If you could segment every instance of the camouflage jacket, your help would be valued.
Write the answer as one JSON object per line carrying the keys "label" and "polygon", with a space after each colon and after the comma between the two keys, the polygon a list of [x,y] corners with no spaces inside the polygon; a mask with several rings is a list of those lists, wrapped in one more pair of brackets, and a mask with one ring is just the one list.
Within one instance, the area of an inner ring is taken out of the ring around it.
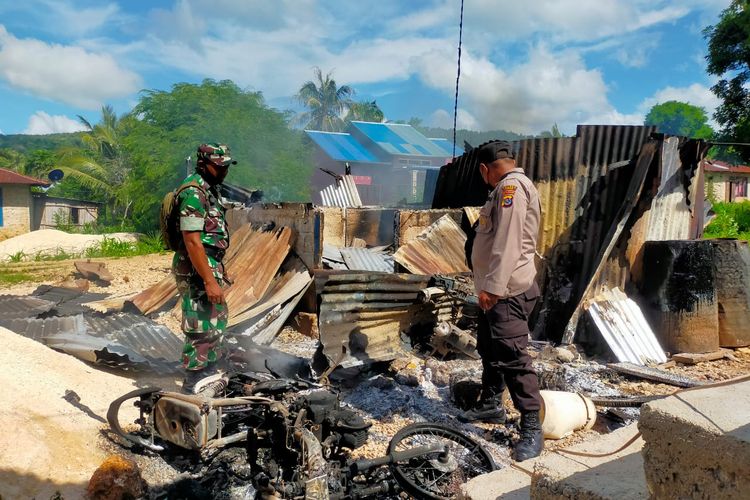
{"label": "camouflage jacket", "polygon": [[[184,231],[201,231],[201,240],[207,256],[208,263],[217,279],[222,279],[224,272],[222,261],[224,255],[229,245],[229,235],[225,219],[226,209],[216,186],[212,187],[196,172],[189,176],[183,181],[182,185],[192,182],[196,182],[205,188],[206,196],[199,188],[189,187],[181,192],[177,201],[179,213],[179,230]],[[183,241],[174,255],[172,267],[177,278],[187,279],[195,274],[193,267]]]}

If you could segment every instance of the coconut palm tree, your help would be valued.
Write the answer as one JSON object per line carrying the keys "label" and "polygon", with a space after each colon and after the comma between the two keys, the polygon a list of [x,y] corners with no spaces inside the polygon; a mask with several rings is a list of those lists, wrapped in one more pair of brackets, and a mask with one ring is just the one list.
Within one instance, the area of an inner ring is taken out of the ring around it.
{"label": "coconut palm tree", "polygon": [[347,123],[354,120],[383,123],[384,118],[384,114],[377,104],[375,100],[372,101],[363,101],[352,103],[349,107],[345,120]]}
{"label": "coconut palm tree", "polygon": [[305,128],[327,131],[341,131],[346,123],[342,118],[346,110],[352,105],[351,99],[355,91],[348,85],[337,86],[331,71],[324,76],[319,66],[314,68],[315,81],[308,81],[300,89],[295,98],[309,110],[298,115],[296,121]]}

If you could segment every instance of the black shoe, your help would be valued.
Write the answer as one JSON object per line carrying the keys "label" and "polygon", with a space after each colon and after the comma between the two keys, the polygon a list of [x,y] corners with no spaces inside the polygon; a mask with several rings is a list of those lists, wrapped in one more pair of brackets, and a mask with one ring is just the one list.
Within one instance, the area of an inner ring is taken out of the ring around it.
{"label": "black shoe", "polygon": [[463,422],[474,422],[479,421],[487,423],[502,424],[506,422],[506,414],[501,401],[492,399],[485,402],[480,402],[473,408],[464,412],[463,414],[458,416],[458,419]]}
{"label": "black shoe", "polygon": [[520,462],[539,456],[544,446],[544,440],[538,411],[522,412],[520,432],[521,438],[515,447],[515,461]]}

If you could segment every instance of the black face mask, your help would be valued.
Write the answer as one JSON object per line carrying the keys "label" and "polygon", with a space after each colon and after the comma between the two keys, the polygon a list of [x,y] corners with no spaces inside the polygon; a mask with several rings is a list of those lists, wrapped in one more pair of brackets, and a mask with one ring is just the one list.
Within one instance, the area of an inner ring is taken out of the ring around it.
{"label": "black face mask", "polygon": [[197,171],[210,186],[215,186],[222,183],[226,175],[222,176],[222,178],[215,176],[205,167],[199,167]]}

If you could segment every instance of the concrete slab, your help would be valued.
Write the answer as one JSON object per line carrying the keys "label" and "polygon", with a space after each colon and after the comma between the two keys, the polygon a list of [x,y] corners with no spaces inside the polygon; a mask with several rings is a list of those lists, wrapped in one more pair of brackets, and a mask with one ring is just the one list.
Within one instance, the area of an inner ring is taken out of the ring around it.
{"label": "concrete slab", "polygon": [[[527,472],[510,467],[477,477],[462,486],[459,498],[466,500],[576,499],[592,500],[597,499],[629,500],[649,498],[640,451],[644,442],[639,439],[623,451],[609,457],[595,458],[566,455],[560,452],[550,452],[536,459],[516,464]],[[634,424],[588,442],[573,446],[570,450],[594,454],[604,454],[617,449],[636,435],[638,431]]]}
{"label": "concrete slab", "polygon": [[643,450],[646,479],[655,498],[748,498],[750,494],[750,380],[730,385],[686,391],[671,397],[649,403],[643,407],[638,425],[646,443]]}
{"label": "concrete slab", "polygon": [[[604,499],[621,500],[639,500],[649,498],[643,467],[643,461],[640,451],[644,443],[639,437],[635,442],[622,451],[605,457],[583,457],[559,453],[551,453],[542,461],[536,464],[531,484],[531,498],[555,500],[559,499],[594,500]],[[619,448],[639,433],[634,424],[617,430],[592,441],[571,447],[568,450],[597,455],[609,453]]]}
{"label": "concrete slab", "polygon": [[509,500],[530,500],[530,494],[531,476],[527,473],[509,466],[504,468],[475,478],[462,486],[458,496],[458,500],[494,500],[498,499]]}

